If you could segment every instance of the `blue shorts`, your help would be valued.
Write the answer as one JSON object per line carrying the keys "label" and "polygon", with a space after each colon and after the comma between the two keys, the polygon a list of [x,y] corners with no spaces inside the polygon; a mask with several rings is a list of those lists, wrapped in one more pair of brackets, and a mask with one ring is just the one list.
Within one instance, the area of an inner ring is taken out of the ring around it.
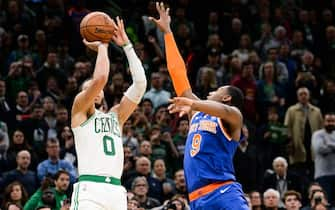
{"label": "blue shorts", "polygon": [[212,192],[205,195],[195,200],[190,203],[191,210],[250,210],[250,209],[246,200],[240,184],[236,182],[229,184],[220,187]]}

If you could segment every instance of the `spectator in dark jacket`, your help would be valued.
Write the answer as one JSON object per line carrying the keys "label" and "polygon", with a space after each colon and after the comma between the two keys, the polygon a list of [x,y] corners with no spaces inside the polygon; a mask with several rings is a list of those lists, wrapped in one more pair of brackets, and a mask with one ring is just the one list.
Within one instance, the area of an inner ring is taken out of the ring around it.
{"label": "spectator in dark jacket", "polygon": [[29,151],[25,150],[21,150],[16,156],[17,168],[13,170],[9,171],[3,175],[3,181],[2,186],[4,187],[14,181],[19,181],[23,185],[27,192],[29,196],[33,194],[37,188],[38,184],[37,177],[35,172],[28,169],[29,166],[31,162],[31,156]]}
{"label": "spectator in dark jacket", "polygon": [[263,189],[264,190],[271,188],[276,189],[280,194],[281,199],[287,190],[294,190],[300,192],[302,191],[301,185],[301,179],[296,175],[288,171],[288,164],[286,159],[282,157],[278,157],[273,160],[273,168],[274,172],[264,178]]}

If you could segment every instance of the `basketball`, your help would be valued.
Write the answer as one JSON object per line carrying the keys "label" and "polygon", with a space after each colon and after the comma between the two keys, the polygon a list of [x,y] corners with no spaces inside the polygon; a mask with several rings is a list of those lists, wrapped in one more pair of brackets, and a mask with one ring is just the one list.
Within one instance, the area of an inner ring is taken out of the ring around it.
{"label": "basketball", "polygon": [[114,30],[115,30],[114,26],[113,21],[108,15],[102,12],[92,12],[88,14],[82,19],[82,20],[80,24],[80,30],[81,36],[90,42],[95,41],[100,41],[106,43],[110,41],[113,35]]}

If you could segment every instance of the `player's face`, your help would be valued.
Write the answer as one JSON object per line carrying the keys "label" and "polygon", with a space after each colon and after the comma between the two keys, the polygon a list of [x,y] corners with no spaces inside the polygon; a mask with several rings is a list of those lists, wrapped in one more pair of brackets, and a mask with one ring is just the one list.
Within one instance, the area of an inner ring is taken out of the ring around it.
{"label": "player's face", "polygon": [[95,104],[97,104],[101,105],[104,97],[104,92],[102,91],[100,91],[99,95],[95,97],[95,98],[94,100]]}
{"label": "player's face", "polygon": [[[104,93],[102,89],[99,94],[95,97],[94,102],[95,104],[99,104],[99,105],[101,104],[104,97]],[[91,80],[87,81],[83,84],[82,90],[83,89],[84,90],[88,88],[90,86]]]}
{"label": "player's face", "polygon": [[285,200],[285,206],[287,210],[299,210],[301,206],[301,203],[300,202],[295,195],[289,195],[291,196],[287,196],[287,198]]}
{"label": "player's face", "polygon": [[208,96],[207,97],[208,100],[212,100],[220,102],[224,102],[225,104],[225,99],[229,96],[228,91],[228,86],[224,86],[219,88],[215,91],[210,92]]}

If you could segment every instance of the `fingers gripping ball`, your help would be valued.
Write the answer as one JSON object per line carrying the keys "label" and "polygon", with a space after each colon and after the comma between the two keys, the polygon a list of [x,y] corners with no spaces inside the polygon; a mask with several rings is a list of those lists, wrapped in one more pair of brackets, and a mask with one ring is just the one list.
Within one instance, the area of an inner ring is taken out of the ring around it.
{"label": "fingers gripping ball", "polygon": [[92,12],[88,14],[82,19],[82,20],[80,24],[80,30],[81,36],[90,42],[95,41],[101,41],[106,43],[110,41],[112,38],[115,28],[115,24],[111,18],[106,14],[102,12]]}

